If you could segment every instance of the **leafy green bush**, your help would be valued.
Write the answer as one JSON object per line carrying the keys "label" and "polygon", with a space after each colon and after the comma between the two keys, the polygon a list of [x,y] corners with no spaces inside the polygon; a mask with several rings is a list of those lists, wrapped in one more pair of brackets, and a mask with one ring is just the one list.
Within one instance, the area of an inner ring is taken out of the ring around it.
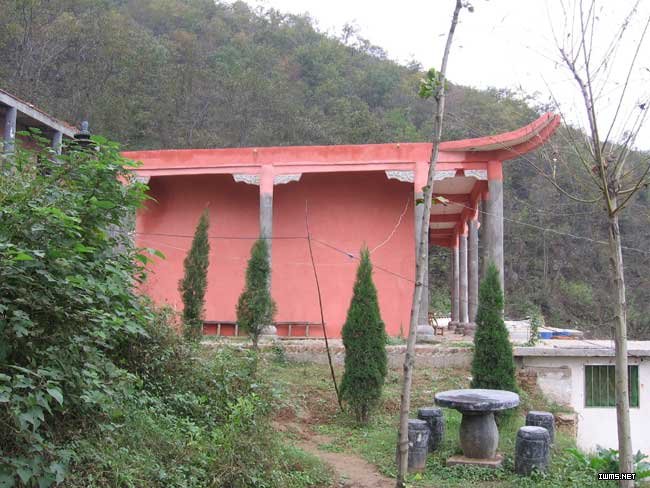
{"label": "leafy green bush", "polygon": [[[588,455],[583,453],[577,449],[573,448],[567,450],[580,464],[590,468],[598,472],[619,473],[619,464],[618,451],[613,449],[608,449],[600,447],[599,446],[595,455]],[[650,478],[650,463],[645,460],[649,458],[639,450],[633,458],[634,471],[636,474],[636,479],[641,480],[646,478]]]}
{"label": "leafy green bush", "polygon": [[260,239],[253,245],[246,272],[246,281],[245,288],[239,298],[237,306],[237,322],[240,328],[250,334],[254,347],[256,350],[259,337],[265,327],[271,325],[276,311],[276,305],[270,294],[269,286],[271,269],[269,261],[269,254],[266,240]]}
{"label": "leafy green bush", "polygon": [[500,284],[498,272],[494,264],[490,263],[485,277],[481,283],[479,291],[479,302],[476,320],[477,326],[474,342],[475,346],[472,364],[472,388],[481,388],[517,391],[513,353],[508,333],[503,318],[503,295]]}
{"label": "leafy green bush", "polygon": [[19,151],[0,168],[0,422],[0,488],[16,486],[48,487],[61,482],[70,487],[242,487],[247,486],[296,487],[327,482],[328,475],[314,459],[283,446],[268,422],[275,400],[270,390],[256,372],[257,354],[226,349],[212,355],[203,354],[195,342],[186,342],[174,329],[176,318],[169,309],[155,310],[149,301],[135,293],[149,258],[134,247],[123,225],[145,198],[145,187],[132,178],[128,162],[120,157],[116,144],[93,137],[97,150],[70,148],[56,158],[47,148],[35,153]]}
{"label": "leafy green bush", "polygon": [[345,368],[341,384],[342,397],[351,407],[359,423],[367,423],[369,412],[379,401],[387,372],[386,337],[385,327],[380,314],[376,290],[372,278],[372,266],[368,249],[364,248],[361,252],[361,256],[351,301],[342,331],[343,342],[345,349]]}
{"label": "leafy green bush", "polygon": [[142,326],[151,316],[134,292],[148,258],[132,246],[127,231],[119,230],[145,198],[144,186],[131,178],[130,163],[119,155],[118,146],[100,138],[93,138],[97,151],[68,147],[64,155],[55,156],[48,147],[35,153],[18,150],[15,155],[2,161],[0,177],[0,345],[0,467],[0,483],[9,486],[19,480],[26,485],[48,486],[63,479],[70,454],[57,448],[57,439],[68,434],[62,426],[95,421],[105,415],[113,397],[124,391],[129,377],[112,361],[111,350],[124,340],[134,340],[144,334]]}
{"label": "leafy green bush", "polygon": [[184,261],[184,277],[179,283],[179,289],[184,305],[183,314],[184,334],[188,339],[197,340],[202,336],[205,299],[205,294],[207,286],[207,274],[209,263],[209,255],[210,247],[208,238],[209,220],[209,213],[207,208],[202,214],[197,225],[191,247]]}

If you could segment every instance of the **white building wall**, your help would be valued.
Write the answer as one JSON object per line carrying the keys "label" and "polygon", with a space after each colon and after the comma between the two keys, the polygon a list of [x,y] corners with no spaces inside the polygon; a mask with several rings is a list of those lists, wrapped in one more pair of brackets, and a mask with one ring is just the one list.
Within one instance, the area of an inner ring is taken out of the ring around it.
{"label": "white building wall", "polygon": [[[564,357],[560,356],[534,357],[526,356],[522,364],[528,368],[533,368],[538,373],[537,384],[548,398],[560,404],[571,406],[577,414],[578,419],[577,432],[577,443],[579,448],[585,451],[595,451],[597,446],[618,449],[616,414],[616,407],[585,407],[585,365],[614,365],[614,357]],[[650,362],[645,358],[629,358],[629,364],[637,364],[639,368],[639,408],[630,408],[630,414],[632,443],[634,452],[638,450],[650,455]]]}

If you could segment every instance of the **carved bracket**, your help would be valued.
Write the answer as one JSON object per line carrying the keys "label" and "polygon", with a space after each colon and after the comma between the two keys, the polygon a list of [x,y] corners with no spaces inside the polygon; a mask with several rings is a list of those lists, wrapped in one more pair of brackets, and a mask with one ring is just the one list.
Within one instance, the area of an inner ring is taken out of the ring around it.
{"label": "carved bracket", "polygon": [[480,170],[465,170],[464,172],[466,177],[473,177],[477,179],[478,180],[486,180],[488,179],[487,170],[482,170],[478,169]]}
{"label": "carved bracket", "polygon": [[251,174],[232,174],[233,178],[235,182],[242,182],[248,184],[254,185],[258,185],[258,187],[260,183],[260,179],[259,175]]}
{"label": "carved bracket", "polygon": [[404,182],[413,183],[415,180],[415,172],[413,171],[386,170],[385,172],[388,179],[395,179],[399,181]]}
{"label": "carved bracket", "polygon": [[302,174],[303,173],[297,173],[295,174],[288,174],[278,175],[274,176],[274,185],[285,184],[292,182],[296,182],[300,181]]}
{"label": "carved bracket", "polygon": [[455,177],[456,173],[456,170],[445,170],[443,171],[436,171],[434,175],[434,181],[438,181],[446,179]]}

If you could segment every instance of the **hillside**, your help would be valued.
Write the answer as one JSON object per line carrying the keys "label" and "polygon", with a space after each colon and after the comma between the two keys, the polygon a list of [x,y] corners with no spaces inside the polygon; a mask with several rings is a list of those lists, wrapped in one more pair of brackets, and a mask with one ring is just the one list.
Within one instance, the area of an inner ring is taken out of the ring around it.
{"label": "hillside", "polygon": [[[350,32],[336,39],[317,32],[309,18],[253,9],[241,2],[228,5],[205,0],[43,0],[26,2],[4,2],[0,12],[0,86],[68,121],[90,120],[93,130],[116,140],[129,149],[308,144],[331,144],[429,140],[432,105],[416,97],[422,66],[401,66],[388,59],[383,51]],[[525,160],[514,160],[506,165],[505,243],[508,314],[521,317],[533,305],[541,307],[551,325],[578,325],[604,338],[611,335],[610,287],[605,245],[595,242],[607,239],[598,209],[562,198]],[[501,89],[482,91],[459,86],[451,86],[444,138],[453,139],[507,131],[530,122],[541,110]],[[647,338],[650,331],[650,254],[629,250],[625,251],[631,336]],[[650,192],[646,188],[623,216],[621,224],[625,246],[647,251]],[[431,263],[434,303],[439,309],[448,306],[448,256],[445,250],[433,250]],[[553,143],[562,159],[573,160],[564,147],[564,130]],[[571,163],[560,169],[564,181],[575,185]],[[534,164],[545,164],[543,153],[530,157]],[[566,233],[592,240],[568,237]]]}

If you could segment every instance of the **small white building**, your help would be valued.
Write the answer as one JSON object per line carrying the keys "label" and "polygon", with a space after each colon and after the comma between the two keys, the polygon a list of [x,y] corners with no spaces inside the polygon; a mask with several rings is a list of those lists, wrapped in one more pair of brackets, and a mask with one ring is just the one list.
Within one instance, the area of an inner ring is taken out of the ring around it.
{"label": "small white building", "polygon": [[[517,364],[526,374],[535,378],[538,386],[548,399],[562,405],[571,407],[577,413],[577,443],[579,448],[585,451],[594,451],[599,446],[618,449],[614,384],[614,343],[609,340],[546,340],[533,347],[514,347],[514,353]],[[631,432],[633,452],[639,451],[650,455],[650,341],[628,341],[628,348]]]}

